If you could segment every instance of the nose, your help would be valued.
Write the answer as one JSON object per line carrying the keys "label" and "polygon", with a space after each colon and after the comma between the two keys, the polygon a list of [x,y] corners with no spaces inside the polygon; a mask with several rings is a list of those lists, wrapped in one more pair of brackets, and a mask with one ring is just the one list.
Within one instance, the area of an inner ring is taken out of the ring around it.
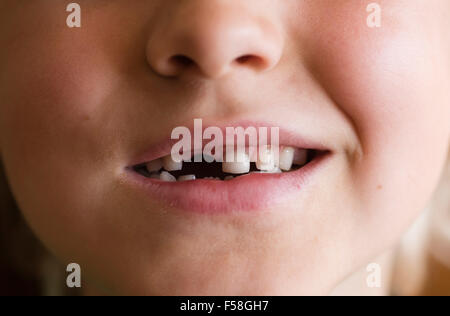
{"label": "nose", "polygon": [[179,2],[175,5],[164,7],[165,13],[159,13],[152,25],[147,45],[147,58],[149,66],[158,74],[165,77],[179,77],[188,72],[193,72],[204,77],[215,79],[220,78],[238,70],[244,69],[262,72],[272,69],[279,63],[283,50],[283,40],[282,33],[272,17],[256,12],[250,7],[242,4],[248,1],[236,0],[191,0]]}

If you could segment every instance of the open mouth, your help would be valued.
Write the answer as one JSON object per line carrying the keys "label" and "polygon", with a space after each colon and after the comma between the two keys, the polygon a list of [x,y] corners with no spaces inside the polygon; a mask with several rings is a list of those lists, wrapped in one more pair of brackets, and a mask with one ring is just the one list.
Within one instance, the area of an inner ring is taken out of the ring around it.
{"label": "open mouth", "polygon": [[278,157],[269,147],[263,150],[258,154],[249,154],[248,147],[241,157],[243,158],[233,162],[215,162],[211,156],[200,161],[202,162],[194,162],[194,156],[187,162],[175,162],[170,155],[137,165],[133,166],[133,170],[137,173],[147,178],[167,182],[204,180],[225,181],[229,181],[250,174],[258,174],[262,175],[277,174],[282,174],[295,171],[305,166],[324,152],[311,149],[303,149],[287,146],[282,146],[279,151]]}
{"label": "open mouth", "polygon": [[[227,142],[223,148],[223,159],[213,159],[209,156],[205,156],[205,144],[196,151],[189,152],[180,159],[172,159],[171,151],[175,142],[170,140],[164,140],[151,146],[149,150],[143,152],[125,167],[124,174],[127,183],[140,195],[145,204],[163,206],[178,211],[185,211],[189,213],[216,214],[236,214],[234,212],[275,210],[277,205],[285,205],[288,199],[296,199],[304,193],[307,186],[317,184],[320,178],[326,179],[326,167],[336,152],[319,139],[314,140],[284,129],[280,129],[279,150],[274,152],[270,146],[249,150],[248,145],[242,153],[236,150],[235,157],[230,160],[227,154]],[[210,156],[216,156],[214,151]],[[198,159],[199,151],[202,156]]]}

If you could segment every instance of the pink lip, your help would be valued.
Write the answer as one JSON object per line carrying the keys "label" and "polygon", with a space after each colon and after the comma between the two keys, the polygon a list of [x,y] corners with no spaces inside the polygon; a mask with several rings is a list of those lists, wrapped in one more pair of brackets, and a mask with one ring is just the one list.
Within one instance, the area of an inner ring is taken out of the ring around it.
{"label": "pink lip", "polygon": [[[303,138],[290,131],[280,128],[280,145],[293,146],[298,148],[313,149],[319,151],[319,155],[305,166],[295,171],[278,174],[250,174],[238,177],[232,180],[225,181],[213,180],[201,180],[178,182],[165,182],[155,179],[148,178],[134,171],[132,167],[170,154],[172,145],[179,140],[170,140],[170,133],[167,140],[153,146],[135,159],[126,169],[126,174],[131,184],[146,195],[153,201],[160,201],[167,205],[184,211],[207,214],[220,214],[241,211],[261,211],[279,203],[299,193],[310,181],[332,155],[332,151],[319,142],[314,142]],[[270,128],[275,125],[257,123],[239,122],[239,124],[228,124],[221,126],[204,124],[203,128],[210,126],[216,126],[224,130],[229,126],[241,126],[245,128],[249,126],[261,127],[261,126]],[[186,125],[192,132],[192,126]]]}

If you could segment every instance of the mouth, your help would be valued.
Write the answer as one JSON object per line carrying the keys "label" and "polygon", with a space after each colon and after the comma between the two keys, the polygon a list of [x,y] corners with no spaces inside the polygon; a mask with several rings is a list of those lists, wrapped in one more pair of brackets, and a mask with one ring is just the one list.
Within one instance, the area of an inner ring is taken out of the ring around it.
{"label": "mouth", "polygon": [[332,151],[320,145],[315,146],[310,142],[305,142],[301,139],[297,139],[291,134],[280,132],[280,143],[278,155],[273,155],[273,151],[269,145],[262,150],[246,148],[242,158],[232,162],[224,161],[213,161],[213,158],[203,155],[203,159],[194,159],[198,155],[192,151],[191,160],[175,162],[170,154],[170,149],[173,142],[169,141],[156,147],[144,156],[143,160],[126,168],[126,173],[133,184],[152,202],[158,201],[172,208],[183,211],[208,214],[215,214],[248,211],[262,211],[270,208],[300,194],[322,168],[332,155]]}

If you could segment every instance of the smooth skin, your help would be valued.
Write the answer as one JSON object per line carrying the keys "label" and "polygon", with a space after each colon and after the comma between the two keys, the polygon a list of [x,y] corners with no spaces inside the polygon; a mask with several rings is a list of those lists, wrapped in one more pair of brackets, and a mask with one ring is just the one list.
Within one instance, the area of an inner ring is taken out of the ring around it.
{"label": "smooth skin", "polygon": [[[82,28],[67,28],[66,1],[42,0],[0,0],[0,153],[11,188],[28,223],[46,246],[64,262],[78,262],[91,286],[111,294],[228,295],[275,295],[328,294],[347,276],[394,245],[423,209],[437,183],[447,153],[450,136],[450,2],[446,0],[379,0],[382,11],[382,28],[368,28],[366,6],[372,1],[356,0],[136,0],[78,0],[82,10]],[[294,199],[260,212],[208,216],[184,212],[150,199],[127,182],[123,169],[141,152],[170,134],[172,128],[191,122],[195,118],[206,118],[223,122],[242,119],[280,122],[307,136],[319,139],[334,152],[324,172]],[[190,64],[174,62],[173,56],[189,56]]]}

